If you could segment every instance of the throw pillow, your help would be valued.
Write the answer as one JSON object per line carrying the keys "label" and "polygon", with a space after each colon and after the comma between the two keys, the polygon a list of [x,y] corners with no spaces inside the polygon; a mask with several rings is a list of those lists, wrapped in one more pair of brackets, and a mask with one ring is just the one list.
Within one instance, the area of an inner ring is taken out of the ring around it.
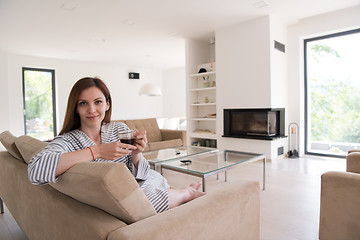
{"label": "throw pillow", "polygon": [[23,135],[17,138],[16,138],[15,142],[16,146],[21,154],[27,165],[32,158],[34,156],[45,148],[48,144],[47,142],[43,142],[30,136]]}
{"label": "throw pillow", "polygon": [[145,218],[156,214],[154,207],[140,188],[134,177],[124,163],[104,162],[87,162],[83,163],[79,163],[74,166],[61,175],[57,183],[50,183],[50,185],[59,191],[82,202],[99,208],[115,216],[128,224],[130,224]]}
{"label": "throw pillow", "polygon": [[17,159],[17,160],[24,161],[24,160],[18,149],[15,144],[16,137],[11,133],[9,131],[5,131],[0,134],[0,140],[3,145],[6,149],[13,157]]}

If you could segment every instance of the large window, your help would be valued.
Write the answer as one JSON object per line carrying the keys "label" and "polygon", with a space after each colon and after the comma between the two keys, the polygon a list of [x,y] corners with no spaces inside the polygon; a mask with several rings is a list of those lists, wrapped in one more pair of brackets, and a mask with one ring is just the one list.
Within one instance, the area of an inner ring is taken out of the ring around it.
{"label": "large window", "polygon": [[55,77],[54,70],[41,69],[27,68],[23,68],[23,91],[25,134],[43,141],[47,141],[53,139],[56,134],[55,88]]}
{"label": "large window", "polygon": [[353,149],[360,149],[360,41],[360,29],[350,31],[304,40],[305,52],[305,86],[306,132],[306,140],[305,149],[306,153],[324,155],[337,156],[342,157],[347,155],[347,151]]}

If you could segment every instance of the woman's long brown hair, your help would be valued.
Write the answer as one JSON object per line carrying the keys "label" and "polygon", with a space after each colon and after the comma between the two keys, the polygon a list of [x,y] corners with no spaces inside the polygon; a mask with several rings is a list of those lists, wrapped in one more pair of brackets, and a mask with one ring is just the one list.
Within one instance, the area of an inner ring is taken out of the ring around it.
{"label": "woman's long brown hair", "polygon": [[77,81],[74,85],[69,95],[68,100],[66,112],[64,120],[63,127],[59,134],[59,135],[63,134],[72,130],[79,129],[81,125],[79,114],[77,112],[77,103],[81,94],[84,90],[94,86],[101,90],[110,106],[108,110],[106,111],[105,116],[102,123],[109,123],[111,120],[112,107],[112,103],[111,96],[109,90],[105,84],[101,79],[94,77],[86,77]]}

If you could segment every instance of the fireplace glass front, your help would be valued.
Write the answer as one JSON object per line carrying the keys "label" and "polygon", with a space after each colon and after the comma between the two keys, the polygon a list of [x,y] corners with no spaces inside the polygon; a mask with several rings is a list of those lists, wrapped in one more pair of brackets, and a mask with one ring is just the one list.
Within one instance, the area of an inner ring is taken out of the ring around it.
{"label": "fireplace glass front", "polygon": [[276,113],[274,112],[263,113],[251,112],[245,112],[241,113],[240,112],[232,114],[231,119],[232,124],[231,125],[231,132],[238,134],[256,135],[265,136],[272,136],[276,135]]}
{"label": "fireplace glass front", "polygon": [[284,134],[284,109],[224,109],[224,137],[236,137],[264,139],[271,139],[275,137],[279,137]]}

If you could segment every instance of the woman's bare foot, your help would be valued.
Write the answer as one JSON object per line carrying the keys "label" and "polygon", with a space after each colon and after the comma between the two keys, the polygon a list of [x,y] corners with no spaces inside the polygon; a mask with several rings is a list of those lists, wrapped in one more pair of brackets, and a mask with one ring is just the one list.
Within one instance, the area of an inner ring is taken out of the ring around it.
{"label": "woman's bare foot", "polygon": [[199,189],[202,184],[201,182],[195,182],[197,183],[193,183],[189,185],[191,187],[197,190],[199,190]]}
{"label": "woman's bare foot", "polygon": [[190,201],[206,194],[206,193],[199,190],[199,189],[201,186],[202,185],[201,182],[197,182],[197,183],[190,184],[190,185],[187,189],[189,193],[189,197],[187,201],[185,202]]}
{"label": "woman's bare foot", "polygon": [[191,184],[187,187],[180,189],[168,189],[169,203],[169,208],[172,208],[180,205],[207,194],[199,190],[200,186],[201,188],[201,182],[196,182],[198,183],[193,183]]}

